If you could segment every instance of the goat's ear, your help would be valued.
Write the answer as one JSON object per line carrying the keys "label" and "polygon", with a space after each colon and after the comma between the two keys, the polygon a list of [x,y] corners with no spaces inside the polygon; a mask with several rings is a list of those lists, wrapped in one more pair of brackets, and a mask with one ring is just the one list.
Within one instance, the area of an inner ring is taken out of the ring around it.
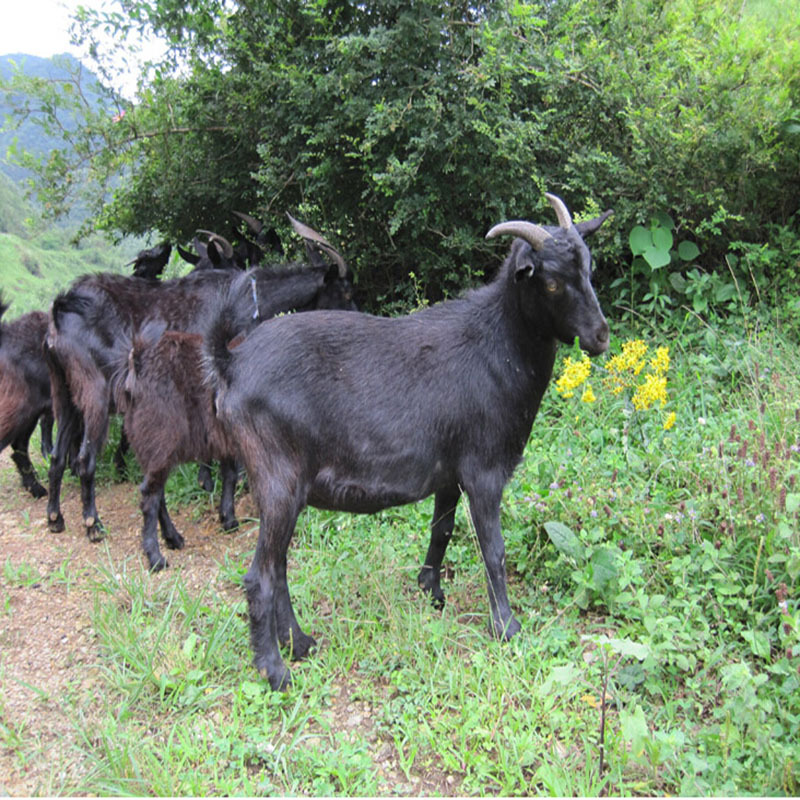
{"label": "goat's ear", "polygon": [[182,259],[192,264],[196,265],[200,260],[200,256],[191,252],[186,250],[179,245],[177,245],[177,249]]}
{"label": "goat's ear", "polygon": [[613,209],[609,209],[604,212],[599,217],[575,224],[576,229],[582,238],[592,234],[604,223],[607,218],[613,214]]}
{"label": "goat's ear", "polygon": [[535,264],[529,253],[521,253],[517,259],[514,268],[514,278],[517,283],[523,280],[529,280],[534,275],[535,269]]}
{"label": "goat's ear", "polygon": [[207,246],[207,255],[215,269],[221,268],[223,258],[222,253],[215,242],[211,241]]}

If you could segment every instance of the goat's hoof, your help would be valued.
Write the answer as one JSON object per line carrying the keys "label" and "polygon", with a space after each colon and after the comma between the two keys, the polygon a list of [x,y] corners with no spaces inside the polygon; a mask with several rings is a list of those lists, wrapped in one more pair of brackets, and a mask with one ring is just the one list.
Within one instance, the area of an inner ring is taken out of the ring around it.
{"label": "goat's hoof", "polygon": [[28,487],[28,490],[35,499],[39,499],[43,497],[47,496],[47,491],[44,487],[37,483],[36,483]]}
{"label": "goat's hoof", "polygon": [[84,521],[87,536],[89,540],[94,543],[98,543],[104,539],[106,534],[106,530],[100,520],[93,517],[87,517]]}
{"label": "goat's hoof", "polygon": [[55,533],[60,533],[65,530],[65,526],[63,516],[59,513],[57,514],[51,514],[48,520],[48,527],[50,532]]}
{"label": "goat's hoof", "polygon": [[149,562],[150,566],[149,568],[152,573],[160,572],[168,567],[168,563],[166,559],[160,554],[156,557],[148,557]]}
{"label": "goat's hoof", "polygon": [[504,624],[496,622],[492,625],[494,637],[502,641],[508,641],[521,630],[521,625],[514,617],[510,617],[508,621]]}
{"label": "goat's hoof", "polygon": [[234,519],[225,520],[221,519],[221,526],[225,532],[230,532],[237,529],[239,527],[239,523],[237,519],[233,518]]}
{"label": "goat's hoof", "polygon": [[311,636],[304,633],[297,637],[291,637],[291,642],[284,642],[285,645],[290,645],[291,649],[291,659],[298,660],[304,659],[317,644],[316,640]]}
{"label": "goat's hoof", "polygon": [[176,532],[175,535],[168,538],[165,537],[165,542],[167,546],[171,549],[177,550],[185,548],[185,539],[180,534]]}
{"label": "goat's hoof", "polygon": [[292,685],[292,680],[291,673],[288,669],[284,667],[281,673],[277,675],[270,675],[265,667],[258,670],[261,677],[269,681],[271,688],[275,691],[288,691]]}
{"label": "goat's hoof", "polygon": [[420,589],[424,592],[430,595],[430,600],[433,607],[437,610],[441,611],[445,605],[445,596],[440,585],[440,580],[439,571],[429,566],[423,566],[418,576],[418,584]]}

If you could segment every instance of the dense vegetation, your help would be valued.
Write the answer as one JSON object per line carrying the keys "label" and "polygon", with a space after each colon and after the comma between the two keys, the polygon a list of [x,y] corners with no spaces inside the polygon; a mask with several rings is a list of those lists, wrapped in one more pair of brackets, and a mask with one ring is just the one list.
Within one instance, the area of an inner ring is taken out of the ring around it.
{"label": "dense vegetation", "polygon": [[[57,212],[83,192],[94,214],[92,223],[112,233],[159,234],[186,241],[198,226],[228,232],[232,209],[247,210],[285,230],[284,210],[296,211],[339,239],[356,268],[364,297],[372,308],[412,298],[416,279],[431,298],[456,289],[496,263],[497,251],[481,242],[484,232],[500,219],[544,215],[543,188],[561,194],[575,214],[612,206],[616,209],[617,233],[602,236],[596,248],[602,272],[608,280],[628,274],[627,232],[660,212],[670,214],[682,237],[700,246],[699,269],[728,274],[723,259],[735,242],[764,243],[772,226],[795,226],[800,183],[800,18],[797,2],[710,0],[647,0],[471,4],[426,0],[411,5],[394,0],[355,4],[343,0],[229,3],[222,0],[128,0],[123,13],[83,13],[81,30],[100,58],[99,74],[113,82],[112,56],[124,54],[127,33],[143,29],[164,37],[172,47],[166,60],[143,74],[135,103],[111,94],[99,105],[68,82],[21,81],[27,115],[54,132],[67,111],[82,123],[39,165],[41,197]],[[74,182],[75,166],[89,169],[88,184]],[[111,29],[117,54],[98,35]],[[771,264],[767,275],[782,274],[787,261]],[[646,286],[650,270],[637,276]]]}
{"label": "dense vegetation", "polygon": [[[143,25],[171,38],[173,59],[143,76],[138,102],[87,113],[71,144],[82,159],[91,150],[89,194],[110,193],[87,224],[114,233],[153,231],[185,240],[199,224],[224,229],[234,208],[244,208],[280,227],[284,208],[297,209],[345,246],[368,303],[387,311],[429,301],[479,277],[500,254],[480,241],[488,225],[507,215],[543,219],[542,189],[558,191],[578,214],[613,205],[618,213],[592,243],[613,338],[611,353],[589,365],[566,347],[502,507],[511,597],[524,631],[507,646],[487,636],[484,579],[477,543],[462,509],[446,563],[447,606],[438,614],[415,590],[414,577],[425,548],[432,502],[363,517],[308,510],[299,522],[291,556],[293,596],[303,623],[324,643],[320,652],[293,669],[297,684],[287,696],[269,692],[250,666],[245,601],[225,594],[240,583],[251,554],[220,563],[217,584],[197,594],[178,570],[152,577],[134,554],[120,563],[97,556],[93,626],[101,652],[103,722],[87,724],[78,693],[61,701],[78,733],[77,772],[55,764],[44,792],[104,794],[573,794],[796,795],[800,786],[800,384],[796,359],[800,320],[800,110],[798,3],[650,0],[483,4],[406,3],[126,0],[125,14],[105,20],[119,35]],[[41,194],[57,209],[68,197],[61,179],[72,163],[67,150],[42,164]],[[168,484],[169,504],[198,506],[194,471],[187,467]],[[22,731],[6,726],[0,738],[24,762],[48,757]],[[69,562],[50,578],[7,561],[5,583],[73,579]],[[70,99],[40,85],[55,106]],[[85,14],[87,36],[102,19]]]}

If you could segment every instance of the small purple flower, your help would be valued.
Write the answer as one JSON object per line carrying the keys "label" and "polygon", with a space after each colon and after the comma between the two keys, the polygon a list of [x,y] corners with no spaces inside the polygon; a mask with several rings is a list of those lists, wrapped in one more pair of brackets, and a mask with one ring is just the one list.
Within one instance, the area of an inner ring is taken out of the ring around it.
{"label": "small purple flower", "polygon": [[756,522],[761,523],[765,522],[766,521],[766,517],[763,513],[759,513],[756,518]]}
{"label": "small purple flower", "polygon": [[549,487],[551,490],[555,490],[559,489],[559,484],[557,481],[553,481],[550,485]]}
{"label": "small purple flower", "polygon": [[754,467],[755,465],[755,461],[754,463],[753,459],[748,458],[745,463],[745,465],[749,467]]}
{"label": "small purple flower", "polygon": [[598,515],[598,513],[596,509],[592,509],[590,513],[590,515],[592,518],[596,518]]}

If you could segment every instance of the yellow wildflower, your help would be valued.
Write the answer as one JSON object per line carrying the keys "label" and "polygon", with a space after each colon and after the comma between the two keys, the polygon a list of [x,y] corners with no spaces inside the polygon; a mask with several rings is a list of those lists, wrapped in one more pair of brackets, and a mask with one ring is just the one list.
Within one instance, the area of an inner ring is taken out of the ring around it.
{"label": "yellow wildflower", "polygon": [[630,372],[637,376],[645,366],[645,358],[648,348],[647,344],[642,340],[629,340],[623,343],[621,352],[610,359],[607,363],[606,367],[612,373],[617,373]]}
{"label": "yellow wildflower", "polygon": [[581,700],[588,705],[593,708],[597,708],[599,704],[597,698],[593,695],[589,694],[585,694],[581,696]]}
{"label": "yellow wildflower", "polygon": [[595,402],[597,398],[596,397],[591,386],[587,386],[581,398],[582,402],[589,404]]}
{"label": "yellow wildflower", "polygon": [[632,404],[636,410],[646,410],[658,403],[663,407],[666,403],[667,399],[666,390],[666,377],[662,375],[656,375],[649,372],[645,377],[644,382],[637,387],[631,399]]}
{"label": "yellow wildflower", "polygon": [[670,364],[669,349],[666,345],[661,347],[657,348],[655,356],[649,361],[650,368],[657,374],[662,374],[666,373]]}
{"label": "yellow wildflower", "polygon": [[565,360],[564,367],[561,376],[556,382],[556,389],[563,397],[568,398],[573,396],[575,391],[589,376],[591,369],[591,363],[587,355],[582,353],[582,360],[575,362],[569,356]]}
{"label": "yellow wildflower", "polygon": [[676,421],[676,413],[673,411],[668,414],[663,426],[664,430],[670,430],[674,425]]}

